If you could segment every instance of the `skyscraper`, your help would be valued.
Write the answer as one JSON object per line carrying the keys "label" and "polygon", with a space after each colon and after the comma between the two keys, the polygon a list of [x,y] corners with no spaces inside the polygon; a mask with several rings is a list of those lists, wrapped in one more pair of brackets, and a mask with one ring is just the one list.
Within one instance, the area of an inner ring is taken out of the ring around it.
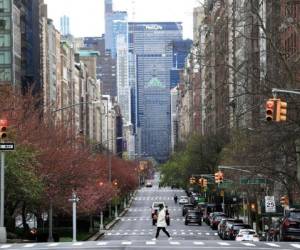
{"label": "skyscraper", "polygon": [[127,21],[127,12],[125,11],[113,11],[113,5],[112,0],[105,0],[105,48],[106,50],[111,52],[111,55],[114,59],[116,55],[116,37],[118,34],[118,28],[114,28],[114,24],[118,21]]}
{"label": "skyscraper", "polygon": [[68,16],[65,15],[61,17],[60,20],[60,31],[63,36],[71,35],[70,34],[70,21]]}
{"label": "skyscraper", "polygon": [[135,109],[136,145],[137,154],[142,154],[151,155],[161,162],[167,160],[170,152],[170,146],[171,138],[170,134],[171,128],[170,110],[171,106],[170,99],[170,72],[173,65],[173,50],[172,41],[182,39],[182,27],[181,23],[171,22],[143,22],[139,23],[129,23],[129,57],[130,59],[129,64],[130,74],[135,74],[135,83],[130,75],[130,83],[134,84],[135,94]]}

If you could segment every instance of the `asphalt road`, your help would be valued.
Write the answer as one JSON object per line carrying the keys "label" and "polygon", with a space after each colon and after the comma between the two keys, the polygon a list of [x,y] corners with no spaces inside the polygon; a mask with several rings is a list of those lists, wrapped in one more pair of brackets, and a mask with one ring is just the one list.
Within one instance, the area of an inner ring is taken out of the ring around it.
{"label": "asphalt road", "polygon": [[[212,250],[227,249],[238,249],[242,250],[255,249],[267,250],[272,249],[281,249],[290,250],[300,249],[300,243],[294,242],[246,242],[224,241],[220,240],[215,231],[211,230],[204,222],[202,226],[196,225],[184,225],[184,219],[182,215],[181,205],[174,205],[173,197],[175,193],[179,196],[186,194],[181,190],[173,190],[169,188],[158,188],[158,176],[156,176],[153,187],[149,188],[144,187],[138,191],[134,201],[128,211],[112,229],[106,232],[104,236],[98,241],[67,243],[39,243],[17,244],[4,244],[0,245],[0,249],[7,249],[11,250],[28,249],[40,250],[49,249],[57,250],[96,249],[153,249],[157,250],[174,249],[208,249]],[[173,238],[169,241],[167,237],[162,231],[157,241],[151,240],[155,237],[156,227],[152,226],[151,213],[151,206],[153,201],[164,201],[168,206],[171,219],[171,224],[167,229]]]}
{"label": "asphalt road", "polygon": [[[157,174],[152,187],[150,188],[145,187],[139,190],[131,207],[124,217],[122,217],[119,223],[111,230],[106,233],[103,239],[104,241],[119,240],[123,240],[138,241],[142,240],[146,241],[154,238],[156,231],[156,226],[152,226],[151,211],[151,206],[154,201],[164,201],[168,208],[171,220],[170,225],[167,229],[174,240],[215,240],[219,239],[215,231],[211,230],[204,222],[201,226],[195,224],[187,225],[189,226],[184,225],[184,218],[182,215],[182,206],[174,203],[173,198],[176,193],[178,197],[186,193],[182,190],[178,190],[167,188],[158,188],[158,178]],[[167,239],[167,237],[161,230],[159,240]]]}

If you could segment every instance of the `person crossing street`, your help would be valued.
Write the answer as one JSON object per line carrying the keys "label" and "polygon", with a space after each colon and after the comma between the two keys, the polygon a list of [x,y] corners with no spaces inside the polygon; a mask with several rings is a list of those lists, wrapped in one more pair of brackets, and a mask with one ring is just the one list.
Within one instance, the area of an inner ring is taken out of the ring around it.
{"label": "person crossing street", "polygon": [[164,204],[159,204],[159,208],[157,220],[157,229],[155,238],[152,239],[155,240],[158,238],[161,229],[166,235],[170,241],[172,239],[169,233],[166,229],[167,225],[166,220],[166,210],[163,205]]}

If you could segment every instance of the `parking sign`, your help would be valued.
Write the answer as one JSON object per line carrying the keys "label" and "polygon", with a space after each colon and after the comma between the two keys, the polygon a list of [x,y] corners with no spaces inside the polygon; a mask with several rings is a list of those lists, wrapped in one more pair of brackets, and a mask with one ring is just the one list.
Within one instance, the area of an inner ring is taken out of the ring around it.
{"label": "parking sign", "polygon": [[276,207],[275,200],[274,196],[265,196],[265,212],[268,213],[272,213],[276,212]]}

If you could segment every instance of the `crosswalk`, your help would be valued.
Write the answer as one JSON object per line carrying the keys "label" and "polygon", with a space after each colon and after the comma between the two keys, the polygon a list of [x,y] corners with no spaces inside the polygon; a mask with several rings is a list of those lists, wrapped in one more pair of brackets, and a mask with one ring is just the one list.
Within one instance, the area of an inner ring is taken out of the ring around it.
{"label": "crosswalk", "polygon": [[[149,208],[132,208],[127,211],[132,212],[148,212],[152,210]],[[182,212],[182,208],[178,207],[178,208],[176,207],[172,208],[174,207],[169,207],[168,210],[170,212]]]}
{"label": "crosswalk", "polygon": [[133,241],[128,240],[114,241],[100,241],[65,243],[38,243],[16,244],[4,244],[0,245],[0,249],[6,249],[10,250],[21,249],[62,249],[66,248],[71,249],[101,248],[115,247],[117,246],[122,247],[128,246],[137,247],[141,247],[146,246],[151,248],[152,245],[153,247],[160,246],[167,246],[182,247],[183,250],[185,246],[188,247],[197,249],[206,248],[230,249],[231,247],[237,249],[256,249],[254,248],[263,249],[300,249],[300,244],[292,243],[284,243],[280,242],[276,243],[264,242],[238,242],[208,241],[201,241],[197,240],[191,241],[184,241],[173,239],[169,241],[165,239],[163,240],[158,239],[157,241],[152,240],[148,239],[149,240]]}
{"label": "crosswalk", "polygon": [[[150,235],[154,235],[156,231],[156,227],[151,229],[133,229],[135,230],[130,229],[122,230],[123,229],[115,230],[111,230],[106,232],[105,235],[110,236],[136,236],[140,235],[141,236]],[[204,231],[192,229],[171,229],[173,230],[168,229],[169,233],[174,236],[202,236],[200,235],[207,236],[217,236],[217,232],[208,231]]]}
{"label": "crosswalk", "polygon": [[[147,217],[123,217],[119,220],[124,221],[150,221],[153,219],[150,217],[151,218]],[[183,218],[171,218],[171,222],[172,221],[184,222],[186,220]]]}
{"label": "crosswalk", "polygon": [[135,197],[134,200],[137,201],[160,201],[173,200],[173,197],[167,196],[137,196],[139,197]]}
{"label": "crosswalk", "polygon": [[175,189],[163,188],[154,187],[150,188],[143,188],[140,190],[138,191],[142,193],[155,192],[168,193],[175,192],[175,193],[184,195],[183,191],[180,189]]}

